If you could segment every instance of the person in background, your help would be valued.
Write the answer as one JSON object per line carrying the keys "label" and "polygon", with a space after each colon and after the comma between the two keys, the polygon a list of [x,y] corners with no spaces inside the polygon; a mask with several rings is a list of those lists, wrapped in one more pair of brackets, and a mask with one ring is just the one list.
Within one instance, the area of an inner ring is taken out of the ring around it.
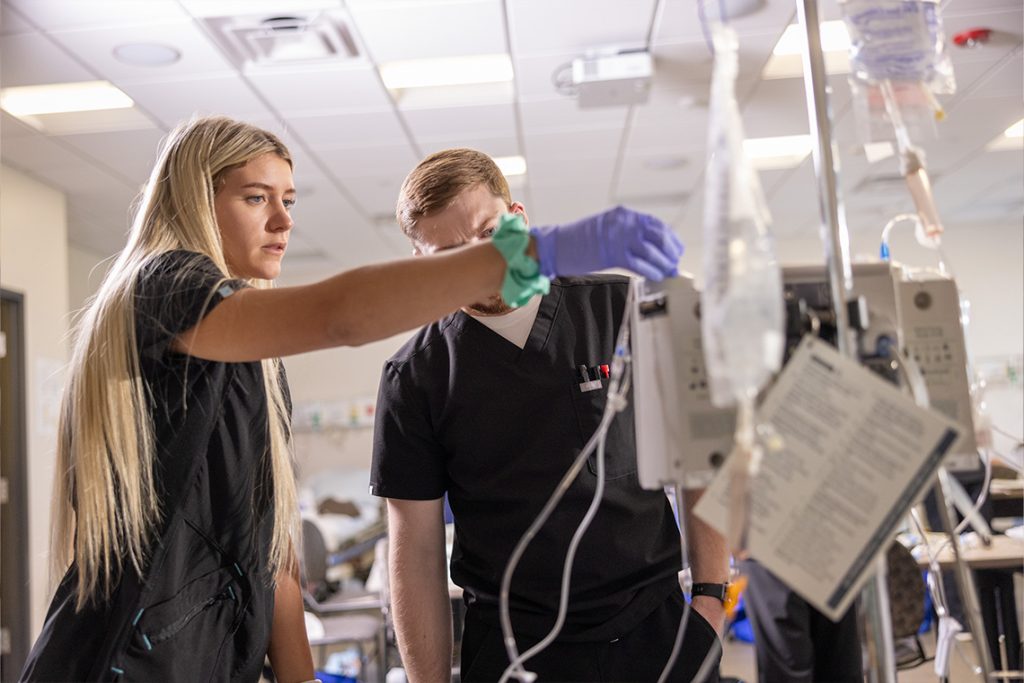
{"label": "person in background", "polygon": [[740,570],[748,578],[743,596],[745,609],[753,627],[755,652],[759,683],[862,683],[864,677],[856,605],[851,606],[838,622],[831,621],[755,560],[744,560]]}
{"label": "person in background", "polygon": [[[463,589],[465,608],[460,673],[462,681],[495,681],[509,664],[499,624],[499,586],[510,554],[600,422],[607,395],[609,371],[629,285],[626,277],[605,275],[554,279],[548,293],[536,292],[515,309],[498,297],[485,297],[420,330],[385,365],[378,395],[371,480],[371,492],[388,500],[390,582],[397,641],[408,678],[414,683],[449,680],[452,662],[452,619],[447,587],[443,500],[447,493],[456,526],[450,576]],[[685,603],[679,582],[681,537],[665,493],[641,490],[637,479],[632,407],[613,421],[607,438],[605,491],[601,505],[579,547],[572,577],[568,616],[558,640],[524,665],[542,681],[655,681],[669,658]],[[529,222],[523,204],[512,201],[506,180],[489,156],[471,149],[451,149],[428,156],[405,179],[397,205],[397,221],[422,259],[483,242],[510,222]],[[571,538],[592,499],[597,479],[595,454],[526,551],[511,583],[511,619],[520,653],[539,641],[555,623],[563,562]],[[658,219],[619,208],[580,222],[584,230],[609,235],[609,242],[568,245],[550,227],[531,230],[539,244],[554,244],[539,266],[547,274],[580,270],[568,264],[597,257],[604,268],[619,264],[653,280],[674,274],[683,247]],[[723,629],[723,596],[729,573],[727,548],[718,534],[688,514],[693,580],[698,584],[681,654],[668,680],[691,680]],[[612,253],[629,254],[624,262],[612,263]],[[608,231],[610,219],[621,224]]]}
{"label": "person in background", "polygon": [[[59,582],[41,633],[22,672],[21,680],[257,681],[268,655],[277,681],[291,683],[313,679],[314,671],[304,625],[296,556],[298,512],[290,446],[288,386],[278,357],[335,346],[358,345],[411,329],[533,278],[528,268],[534,257],[549,258],[535,239],[512,232],[428,258],[408,259],[358,268],[307,286],[274,288],[293,227],[291,211],[296,201],[291,156],[283,143],[267,131],[227,118],[210,116],[181,124],[165,140],[124,247],[78,323],[60,419],[55,491],[54,565]],[[555,230],[561,245],[572,250],[613,247],[612,231],[628,227],[629,216],[609,215],[607,229],[596,232],[571,225]],[[603,260],[573,262],[583,270],[604,267]]]}

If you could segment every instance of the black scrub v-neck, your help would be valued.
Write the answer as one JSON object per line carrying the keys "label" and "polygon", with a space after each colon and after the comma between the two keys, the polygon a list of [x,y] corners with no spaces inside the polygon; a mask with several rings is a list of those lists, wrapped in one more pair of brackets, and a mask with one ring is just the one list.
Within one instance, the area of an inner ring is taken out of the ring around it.
{"label": "black scrub v-neck", "polygon": [[[464,588],[471,615],[497,623],[498,588],[509,555],[598,425],[606,401],[607,380],[594,390],[581,389],[580,365],[591,369],[610,364],[629,282],[623,277],[594,276],[553,281],[551,293],[543,298],[523,350],[461,311],[421,331],[386,364],[378,399],[371,487],[376,496],[409,499],[435,499],[447,492],[455,518],[456,536],[451,568],[453,580]],[[570,607],[565,632],[569,639],[604,639],[628,630],[664,599],[674,584],[678,566],[678,534],[664,494],[640,490],[636,477],[632,408],[626,409],[610,427],[606,450],[607,481],[603,502],[579,548],[573,574]],[[596,482],[596,455],[592,455],[549,521],[538,533],[521,560],[511,587],[516,630],[542,636],[554,620],[563,560],[572,534],[590,504]]]}

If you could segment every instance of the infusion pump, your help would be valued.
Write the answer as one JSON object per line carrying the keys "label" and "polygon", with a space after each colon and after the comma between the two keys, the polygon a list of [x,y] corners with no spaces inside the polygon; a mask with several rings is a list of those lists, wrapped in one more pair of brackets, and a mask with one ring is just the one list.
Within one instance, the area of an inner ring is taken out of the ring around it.
{"label": "infusion pump", "polygon": [[700,316],[700,294],[690,276],[680,276],[655,283],[635,278],[631,343],[638,477],[642,488],[656,490],[678,482],[686,488],[704,488],[732,448],[736,410],[717,408],[711,402],[702,347]]}
{"label": "infusion pump", "polygon": [[[703,356],[700,317],[700,294],[691,277],[681,276],[658,283],[634,280],[634,304],[631,312],[633,388],[639,483],[646,490],[681,482],[686,488],[704,488],[732,448],[735,419],[735,410],[715,407],[711,402]],[[853,264],[853,296],[856,304],[850,307],[859,358],[863,363],[891,381],[901,381],[896,350],[921,372],[932,408],[959,423],[963,435],[945,464],[953,472],[979,468],[964,331],[961,321],[959,297],[954,279],[929,271],[912,271],[888,261]],[[783,267],[783,277],[787,309],[787,347],[794,346],[808,332],[835,343],[835,323],[826,271],[822,265]]]}
{"label": "infusion pump", "polygon": [[[898,372],[897,348],[907,363],[919,371],[926,387],[931,408],[960,424],[962,436],[944,464],[951,472],[980,468],[976,442],[964,330],[961,321],[960,302],[955,280],[934,271],[914,270],[889,262],[853,263],[853,296],[857,305],[850,306],[851,328],[855,328],[858,356],[863,363],[885,377],[903,383],[905,374]],[[819,316],[817,327],[835,344],[831,294],[824,266],[783,267],[783,276],[788,316],[787,345],[798,342],[804,331],[794,321]]]}

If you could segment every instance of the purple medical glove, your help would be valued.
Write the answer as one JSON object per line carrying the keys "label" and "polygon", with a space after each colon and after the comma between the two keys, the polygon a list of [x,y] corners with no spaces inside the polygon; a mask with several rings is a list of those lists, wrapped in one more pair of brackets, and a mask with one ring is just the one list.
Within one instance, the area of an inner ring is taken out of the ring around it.
{"label": "purple medical glove", "polygon": [[627,268],[649,280],[659,281],[666,277],[678,274],[677,263],[683,252],[683,245],[670,228],[655,217],[619,206],[604,212],[564,225],[532,228],[541,272],[548,277],[582,274],[613,267]]}

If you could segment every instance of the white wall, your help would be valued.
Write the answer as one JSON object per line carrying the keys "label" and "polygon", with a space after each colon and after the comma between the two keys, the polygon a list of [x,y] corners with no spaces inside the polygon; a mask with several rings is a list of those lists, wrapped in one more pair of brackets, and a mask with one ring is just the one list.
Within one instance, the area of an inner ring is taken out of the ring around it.
{"label": "white wall", "polygon": [[[375,400],[381,370],[386,359],[391,356],[412,333],[356,348],[345,348],[322,351],[286,358],[284,362],[288,375],[294,404],[325,401]],[[295,452],[299,467],[299,479],[305,480],[321,471],[335,467],[369,468],[372,449],[372,427],[341,427],[314,432],[297,429],[294,434]]]}
{"label": "white wall", "polygon": [[63,194],[7,167],[0,168],[0,287],[24,294],[26,372],[29,541],[28,549],[30,580],[31,636],[33,641],[40,629],[49,598],[47,555],[50,524],[50,505],[56,441],[56,419],[63,379],[63,368],[68,356],[68,256],[65,199]]}
{"label": "white wall", "polygon": [[71,243],[68,248],[68,289],[70,310],[73,315],[83,308],[88,299],[97,291],[112,261],[102,255],[75,245]]}

